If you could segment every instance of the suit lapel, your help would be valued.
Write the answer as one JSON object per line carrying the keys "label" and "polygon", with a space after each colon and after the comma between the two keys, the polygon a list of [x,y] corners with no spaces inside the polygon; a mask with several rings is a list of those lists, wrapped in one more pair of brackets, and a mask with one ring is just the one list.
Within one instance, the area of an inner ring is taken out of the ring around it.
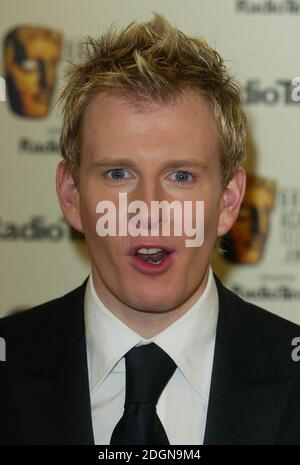
{"label": "suit lapel", "polygon": [[[7,354],[12,362],[9,369],[9,380],[22,443],[29,444],[94,444],[89,391],[84,320],[84,299],[86,281],[81,287],[64,297],[55,301],[51,308],[47,307],[46,316],[36,319],[38,322],[32,334],[37,334],[37,340],[27,339],[19,352]],[[246,304],[225,288],[215,275],[219,296],[219,313],[211,385],[204,444],[274,444],[291,386],[291,378],[277,367],[254,318],[250,317]],[[15,344],[16,349],[20,350],[20,344]],[[46,310],[35,310],[42,313]]]}
{"label": "suit lapel", "polygon": [[242,301],[236,297],[222,286],[221,282],[215,276],[219,294],[219,313],[211,385],[204,444],[274,444],[277,433],[291,387],[291,378],[279,374],[266,345],[264,347],[264,337],[259,335],[259,329],[248,315],[242,308]]}
{"label": "suit lapel", "polygon": [[204,444],[274,444],[276,433],[277,433],[291,385],[290,379],[276,380],[247,384],[234,369],[222,346],[216,342],[213,372],[206,427]]}
{"label": "suit lapel", "polygon": [[48,321],[41,319],[44,324],[48,323],[47,328],[41,327],[39,340],[36,344],[32,341],[34,347],[26,364],[23,359],[15,368],[10,370],[10,379],[13,399],[17,412],[22,440],[25,444],[94,444],[92,425],[86,353],[83,304],[86,281],[82,286],[57,302],[59,302],[53,310],[54,314]]}

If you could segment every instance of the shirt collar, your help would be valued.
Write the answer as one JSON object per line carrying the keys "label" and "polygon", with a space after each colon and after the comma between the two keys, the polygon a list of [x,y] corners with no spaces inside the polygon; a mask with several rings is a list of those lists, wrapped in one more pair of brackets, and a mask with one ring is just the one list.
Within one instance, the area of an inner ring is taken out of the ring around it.
{"label": "shirt collar", "polygon": [[[84,302],[89,378],[92,395],[102,383],[110,372],[131,348],[137,345],[154,342],[164,350],[174,361],[178,368],[203,398],[208,399],[210,374],[219,307],[217,288],[211,267],[210,266],[207,284],[202,294],[188,311],[165,329],[158,334],[149,339],[145,339],[129,327],[118,318],[105,306],[96,293],[93,282],[92,273],[89,277],[86,289]],[[125,359],[122,360],[121,370],[125,371]]]}

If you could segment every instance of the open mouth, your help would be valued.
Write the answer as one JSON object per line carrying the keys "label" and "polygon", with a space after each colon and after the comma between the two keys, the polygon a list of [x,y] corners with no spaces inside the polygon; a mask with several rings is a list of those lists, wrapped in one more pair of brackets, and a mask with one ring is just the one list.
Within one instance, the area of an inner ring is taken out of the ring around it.
{"label": "open mouth", "polygon": [[167,246],[155,244],[146,244],[141,243],[135,245],[130,248],[129,254],[131,263],[135,268],[139,272],[149,275],[156,275],[164,273],[171,268],[174,261],[175,250]]}
{"label": "open mouth", "polygon": [[159,265],[169,254],[166,250],[158,248],[141,248],[136,251],[136,255],[137,257],[145,262],[150,263],[155,265]]}

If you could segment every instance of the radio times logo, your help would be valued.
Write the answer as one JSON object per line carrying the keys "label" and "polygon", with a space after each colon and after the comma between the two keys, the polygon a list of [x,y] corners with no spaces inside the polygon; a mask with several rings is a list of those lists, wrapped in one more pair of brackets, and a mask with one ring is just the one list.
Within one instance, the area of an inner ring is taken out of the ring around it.
{"label": "radio times logo", "polygon": [[291,15],[296,14],[300,14],[300,2],[295,0],[255,0],[257,1],[249,0],[236,0],[235,5],[235,9],[237,13],[252,14],[261,14],[278,15],[289,14]]}
{"label": "radio times logo", "polygon": [[14,221],[4,221],[0,216],[0,240],[11,241],[15,241],[38,242],[43,241],[58,242],[65,239],[76,240],[84,240],[84,236],[72,228],[65,222],[64,218],[60,218],[58,221],[50,222],[42,215],[33,215],[27,222],[17,223]]}
{"label": "radio times logo", "polygon": [[296,105],[300,103],[300,77],[295,77],[291,79],[278,79],[271,84],[266,85],[259,79],[251,79],[246,82],[243,87],[244,93],[244,101],[246,105],[254,105],[260,104],[268,106],[283,105]]}

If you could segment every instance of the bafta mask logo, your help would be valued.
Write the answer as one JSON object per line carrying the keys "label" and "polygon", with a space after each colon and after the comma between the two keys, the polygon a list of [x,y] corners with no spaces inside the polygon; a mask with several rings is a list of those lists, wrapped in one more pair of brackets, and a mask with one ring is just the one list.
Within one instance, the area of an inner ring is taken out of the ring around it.
{"label": "bafta mask logo", "polygon": [[12,110],[19,115],[26,117],[39,118],[48,114],[55,83],[57,65],[60,58],[62,42],[62,35],[58,32],[48,28],[31,26],[21,26],[9,32],[6,36],[4,42],[4,60],[5,76],[8,98]]}
{"label": "bafta mask logo", "polygon": [[225,256],[228,260],[235,263],[254,264],[258,263],[262,257],[269,231],[270,215],[273,208],[276,192],[276,183],[271,180],[255,176],[248,175],[247,182],[247,188],[238,219],[224,240]]}

